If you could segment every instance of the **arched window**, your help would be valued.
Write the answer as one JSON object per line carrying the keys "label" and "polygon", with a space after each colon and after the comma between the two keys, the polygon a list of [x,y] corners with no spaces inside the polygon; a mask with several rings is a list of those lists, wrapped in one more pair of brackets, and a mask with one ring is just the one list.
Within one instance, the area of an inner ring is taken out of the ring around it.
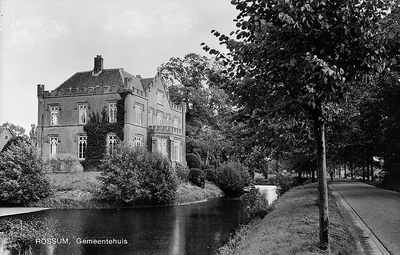
{"label": "arched window", "polygon": [[51,136],[49,137],[50,141],[50,158],[52,158],[52,159],[57,157],[58,140],[58,137],[56,136]]}
{"label": "arched window", "polygon": [[87,136],[85,135],[81,135],[83,136],[78,136],[78,159],[82,159],[81,160],[85,159],[87,146]]}
{"label": "arched window", "polygon": [[107,150],[110,154],[113,151],[116,145],[117,141],[117,136],[113,133],[109,134],[108,133],[107,140]]}

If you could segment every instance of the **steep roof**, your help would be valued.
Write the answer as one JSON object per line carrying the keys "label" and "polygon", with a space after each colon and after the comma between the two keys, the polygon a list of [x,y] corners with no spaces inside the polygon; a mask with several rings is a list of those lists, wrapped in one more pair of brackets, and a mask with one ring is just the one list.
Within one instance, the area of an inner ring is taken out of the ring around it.
{"label": "steep roof", "polygon": [[77,72],[72,76],[55,89],[60,91],[61,89],[65,90],[71,88],[79,88],[77,89],[86,88],[100,86],[120,86],[124,85],[124,78],[132,78],[132,86],[137,89],[143,90],[143,87],[141,83],[139,78],[125,71],[121,68],[114,69],[102,69],[97,75],[92,71]]}
{"label": "steep roof", "polygon": [[154,78],[142,78],[141,81],[142,85],[145,91],[146,90],[147,90],[153,82]]}
{"label": "steep roof", "polygon": [[8,128],[4,126],[0,126],[0,134],[4,132],[3,131],[7,130],[12,134],[10,135],[15,136],[15,134]]}

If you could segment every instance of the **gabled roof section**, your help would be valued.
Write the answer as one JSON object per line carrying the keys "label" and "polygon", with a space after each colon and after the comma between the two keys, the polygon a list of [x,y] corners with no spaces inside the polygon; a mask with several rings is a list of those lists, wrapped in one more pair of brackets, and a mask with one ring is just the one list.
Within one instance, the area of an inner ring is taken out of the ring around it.
{"label": "gabled roof section", "polygon": [[12,136],[16,136],[15,135],[12,130],[11,131],[8,127],[2,126],[0,126],[0,135],[2,133],[6,130],[8,130],[11,134]]}
{"label": "gabled roof section", "polygon": [[146,90],[150,88],[150,87],[153,82],[154,78],[144,78],[140,79],[140,80],[144,90],[146,91]]}
{"label": "gabled roof section", "polygon": [[66,90],[70,88],[75,88],[79,89],[100,86],[123,86],[125,78],[132,78],[131,86],[135,88],[143,91],[143,88],[139,78],[125,71],[121,68],[117,68],[115,69],[102,69],[99,73],[95,73],[92,71],[77,72],[58,87],[54,90]]}

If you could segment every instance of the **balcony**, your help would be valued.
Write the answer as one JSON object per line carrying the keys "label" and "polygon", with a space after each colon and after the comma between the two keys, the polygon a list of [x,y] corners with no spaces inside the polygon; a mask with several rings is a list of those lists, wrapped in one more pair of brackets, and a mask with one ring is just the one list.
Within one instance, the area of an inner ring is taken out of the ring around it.
{"label": "balcony", "polygon": [[183,134],[182,129],[176,128],[171,126],[167,126],[151,125],[153,126],[149,126],[148,129],[150,134],[172,134],[182,136]]}

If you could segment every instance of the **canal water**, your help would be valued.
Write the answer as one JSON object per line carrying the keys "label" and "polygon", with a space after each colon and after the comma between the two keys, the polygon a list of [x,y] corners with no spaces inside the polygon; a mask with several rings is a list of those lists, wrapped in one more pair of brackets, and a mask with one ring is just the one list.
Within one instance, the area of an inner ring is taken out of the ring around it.
{"label": "canal water", "polygon": [[240,226],[246,222],[246,218],[240,198],[216,198],[209,201],[178,206],[151,208],[128,209],[76,210],[48,210],[12,217],[23,220],[39,220],[43,222],[54,222],[53,229],[31,241],[32,254],[44,255],[63,254],[78,254],[87,255],[108,254],[112,255],[116,254],[165,255],[172,254],[176,255],[185,254],[191,255],[202,254],[216,254],[218,248],[225,244]]}

